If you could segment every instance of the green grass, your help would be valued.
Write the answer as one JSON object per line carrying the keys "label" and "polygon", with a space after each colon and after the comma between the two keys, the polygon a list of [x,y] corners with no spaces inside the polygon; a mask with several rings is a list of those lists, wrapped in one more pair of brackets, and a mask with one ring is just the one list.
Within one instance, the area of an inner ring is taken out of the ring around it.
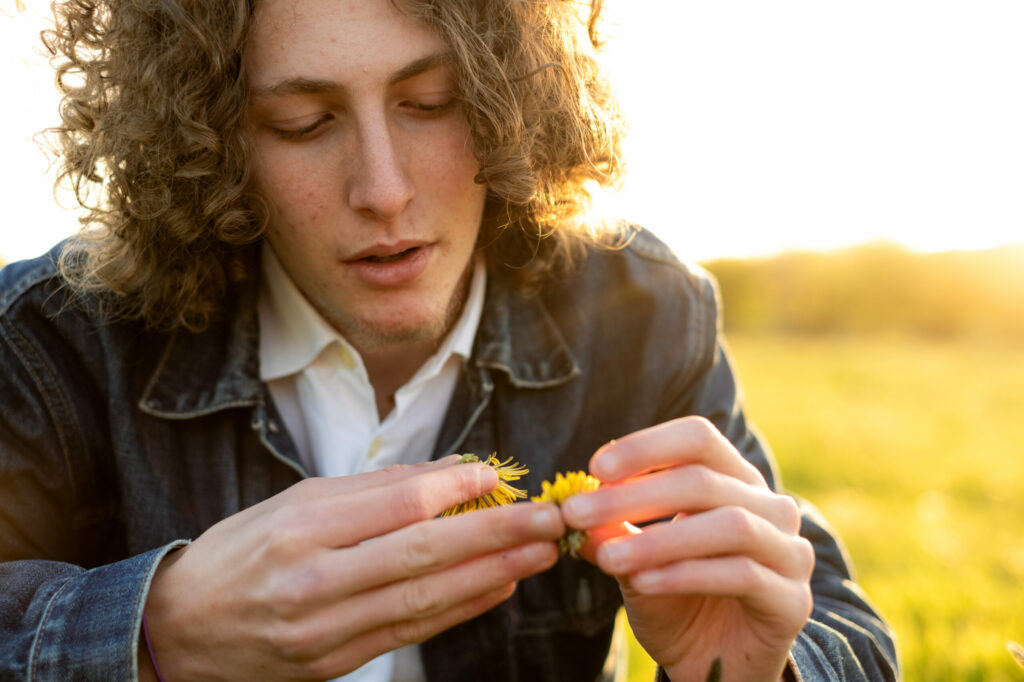
{"label": "green grass", "polygon": [[[746,389],[748,412],[773,447],[787,488],[817,504],[841,535],[854,560],[859,581],[897,633],[905,681],[1024,681],[1024,672],[1006,650],[1008,640],[1024,641],[1024,346],[883,337],[806,338],[733,336],[729,340]],[[630,680],[651,680],[652,663],[634,643],[630,643]]]}

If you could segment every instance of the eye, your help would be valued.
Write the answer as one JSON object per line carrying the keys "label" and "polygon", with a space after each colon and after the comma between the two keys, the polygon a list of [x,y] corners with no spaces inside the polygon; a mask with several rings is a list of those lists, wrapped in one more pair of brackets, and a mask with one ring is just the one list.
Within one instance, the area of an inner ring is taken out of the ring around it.
{"label": "eye", "polygon": [[274,124],[268,126],[275,136],[281,139],[288,140],[293,140],[308,139],[316,136],[325,124],[329,123],[333,118],[333,114],[327,113],[322,115],[312,122],[306,125],[299,127],[289,127],[282,124]]}
{"label": "eye", "polygon": [[439,102],[408,100],[403,102],[401,106],[415,115],[426,117],[438,116],[454,108],[456,102],[453,96]]}

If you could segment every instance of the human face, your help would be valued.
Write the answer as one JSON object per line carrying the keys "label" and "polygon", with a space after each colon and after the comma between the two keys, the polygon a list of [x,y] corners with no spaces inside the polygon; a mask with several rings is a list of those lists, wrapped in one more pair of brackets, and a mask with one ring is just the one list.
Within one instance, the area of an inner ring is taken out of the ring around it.
{"label": "human face", "polygon": [[244,56],[252,95],[250,110],[256,186],[270,207],[269,243],[296,286],[322,315],[363,353],[395,349],[397,343],[434,344],[444,336],[459,313],[485,201],[486,187],[473,181],[480,168],[471,149],[468,126],[455,101],[453,72],[446,63],[447,45],[424,24],[400,13],[388,0],[261,0]]}

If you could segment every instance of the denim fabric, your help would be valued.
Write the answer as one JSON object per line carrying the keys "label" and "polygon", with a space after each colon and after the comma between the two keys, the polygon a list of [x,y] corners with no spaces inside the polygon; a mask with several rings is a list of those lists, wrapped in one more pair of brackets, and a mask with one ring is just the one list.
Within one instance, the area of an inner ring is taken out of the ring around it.
{"label": "denim fabric", "polygon": [[[162,556],[223,518],[287,488],[306,475],[258,373],[257,281],[234,284],[224,301],[228,314],[201,333],[158,334],[131,320],[103,320],[99,298],[71,296],[55,272],[56,251],[39,259],[12,264],[0,272],[0,585],[0,680],[133,679],[140,620],[151,575]],[[608,440],[677,416],[699,414],[713,421],[774,487],[777,481],[771,457],[742,415],[739,391],[719,330],[717,291],[708,275],[682,265],[650,233],[640,232],[625,249],[593,251],[581,267],[531,297],[516,293],[504,267],[490,263],[487,300],[474,348],[445,417],[434,455],[469,451],[513,456],[532,470],[526,481],[532,494],[557,471],[585,469],[590,455]],[[423,644],[424,665],[430,680],[594,680],[600,676],[621,598],[616,582],[586,562],[564,558],[551,571],[523,581],[510,601]],[[848,562],[834,535],[808,506],[802,532],[816,545],[815,612],[790,654],[799,680],[883,680],[897,677],[894,641],[883,622],[851,581]]]}

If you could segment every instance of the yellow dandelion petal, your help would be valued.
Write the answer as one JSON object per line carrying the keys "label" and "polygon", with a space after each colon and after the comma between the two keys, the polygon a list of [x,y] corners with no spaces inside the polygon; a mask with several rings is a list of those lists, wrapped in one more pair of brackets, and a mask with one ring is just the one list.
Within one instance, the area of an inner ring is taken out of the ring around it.
{"label": "yellow dandelion petal", "polygon": [[576,494],[596,490],[600,485],[600,481],[582,471],[564,473],[557,473],[554,483],[543,481],[541,495],[530,498],[536,502],[549,502],[560,506],[568,498]]}
{"label": "yellow dandelion petal", "polygon": [[[582,471],[564,473],[556,473],[555,482],[542,481],[542,495],[531,497],[531,501],[550,503],[561,506],[564,501],[573,495],[598,489],[600,485],[600,481]],[[569,554],[575,558],[580,548],[586,543],[587,535],[585,531],[569,528],[559,540],[559,547],[561,554]]]}
{"label": "yellow dandelion petal", "polygon": [[[454,506],[442,513],[442,517],[451,516],[471,511],[510,504],[517,500],[526,498],[526,492],[509,484],[508,481],[516,481],[529,472],[529,469],[517,463],[511,458],[501,461],[496,457],[496,453],[493,453],[483,462],[495,470],[499,479],[497,487],[488,494]],[[459,463],[481,462],[480,458],[474,454],[468,453],[461,455]]]}

